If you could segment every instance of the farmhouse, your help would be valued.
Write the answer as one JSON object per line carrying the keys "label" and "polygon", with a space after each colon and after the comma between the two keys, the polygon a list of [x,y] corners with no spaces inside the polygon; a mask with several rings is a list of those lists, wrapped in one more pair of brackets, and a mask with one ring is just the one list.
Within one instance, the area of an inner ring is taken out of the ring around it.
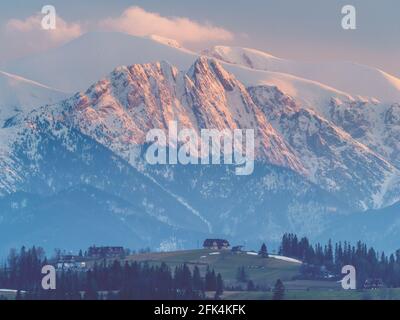
{"label": "farmhouse", "polygon": [[85,262],[83,257],[71,255],[65,255],[63,256],[62,256],[56,261],[55,266],[57,270],[85,270],[86,268],[86,262]]}
{"label": "farmhouse", "polygon": [[243,246],[234,246],[231,251],[233,252],[231,253],[236,253],[236,254],[244,252],[243,251]]}
{"label": "farmhouse", "polygon": [[219,250],[228,249],[230,248],[230,244],[227,240],[221,239],[206,239],[204,242],[203,247],[206,249]]}

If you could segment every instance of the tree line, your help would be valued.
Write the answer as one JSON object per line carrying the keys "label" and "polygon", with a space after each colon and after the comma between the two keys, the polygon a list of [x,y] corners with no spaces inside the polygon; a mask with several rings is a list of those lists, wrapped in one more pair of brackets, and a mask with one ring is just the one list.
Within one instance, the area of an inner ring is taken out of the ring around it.
{"label": "tree line", "polygon": [[206,292],[215,292],[214,298],[218,299],[223,293],[224,283],[221,275],[208,267],[203,277],[198,267],[190,268],[186,263],[172,269],[164,263],[160,265],[151,265],[147,263],[127,262],[121,263],[118,259],[111,263],[95,263],[93,267],[87,270],[80,271],[76,270],[62,270],[57,272],[56,290],[43,290],[41,286],[42,275],[41,268],[48,263],[44,253],[43,249],[34,247],[29,249],[23,247],[19,253],[12,249],[7,260],[0,269],[0,288],[4,288],[18,290],[17,299],[38,300],[78,300],[82,299],[91,300],[103,299],[108,300],[116,299],[121,300],[198,300],[206,298]]}
{"label": "tree line", "polygon": [[379,252],[372,247],[368,247],[365,243],[359,241],[354,245],[348,242],[336,242],[334,245],[330,239],[326,244],[317,243],[312,245],[307,237],[300,238],[294,234],[285,234],[282,239],[279,252],[282,255],[298,259],[302,261],[303,265],[302,269],[303,273],[311,277],[316,277],[324,270],[336,276],[341,276],[342,267],[346,265],[351,265],[356,268],[357,276],[357,287],[362,287],[366,279],[381,279],[386,286],[391,287],[400,287],[400,249],[393,254],[387,255],[383,252]]}

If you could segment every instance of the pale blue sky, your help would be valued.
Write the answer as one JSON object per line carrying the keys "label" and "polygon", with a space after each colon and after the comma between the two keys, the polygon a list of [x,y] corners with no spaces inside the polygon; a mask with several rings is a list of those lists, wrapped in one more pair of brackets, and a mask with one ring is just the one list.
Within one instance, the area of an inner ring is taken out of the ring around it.
{"label": "pale blue sky", "polygon": [[[58,14],[68,22],[75,21],[83,23],[93,22],[109,17],[118,17],[128,6],[139,6],[147,11],[156,12],[163,16],[181,16],[202,23],[208,22],[216,26],[225,28],[235,34],[235,38],[230,44],[257,48],[281,57],[303,60],[347,60],[375,66],[400,77],[400,0],[323,0],[204,0],[200,1],[180,0],[147,0],[143,1],[121,0],[50,0],[46,1],[34,0],[2,0],[0,4],[0,27],[12,18],[24,19],[40,10],[43,5],[50,4],[56,6]],[[358,30],[354,31],[344,31],[341,27],[341,6],[352,3],[357,9]],[[0,42],[0,53],[4,44]]]}

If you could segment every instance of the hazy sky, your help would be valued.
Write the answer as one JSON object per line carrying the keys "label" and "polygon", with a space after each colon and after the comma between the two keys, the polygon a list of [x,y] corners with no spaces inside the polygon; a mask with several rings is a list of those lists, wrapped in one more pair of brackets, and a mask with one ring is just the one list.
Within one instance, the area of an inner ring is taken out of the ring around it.
{"label": "hazy sky", "polygon": [[[69,40],[84,32],[104,27],[133,28],[136,33],[146,32],[146,27],[152,32],[158,28],[150,21],[160,22],[168,34],[176,32],[176,37],[187,46],[196,49],[215,43],[252,47],[263,50],[280,57],[302,60],[347,60],[375,66],[400,77],[400,0],[394,0],[244,0],[204,0],[200,1],[180,0],[137,1],[129,0],[50,0],[46,1],[32,0],[1,0],[0,5],[0,63],[17,53],[44,50],[50,41],[52,45]],[[34,18],[45,4],[54,5],[62,21],[60,34],[50,40],[29,29],[35,22]],[[357,30],[346,31],[341,28],[341,7],[347,4],[355,5],[357,12]],[[134,11],[121,17],[124,11],[133,6],[140,7],[144,11]],[[135,19],[139,26],[132,25],[136,22],[128,19]],[[173,17],[187,18],[178,20]],[[191,34],[195,39],[190,39]]]}

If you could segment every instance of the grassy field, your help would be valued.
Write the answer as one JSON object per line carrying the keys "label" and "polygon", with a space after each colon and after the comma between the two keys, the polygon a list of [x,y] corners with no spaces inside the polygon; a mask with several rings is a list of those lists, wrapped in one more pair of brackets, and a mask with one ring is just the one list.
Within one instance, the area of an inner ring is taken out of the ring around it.
{"label": "grassy field", "polygon": [[16,292],[14,291],[8,290],[4,290],[0,289],[0,300],[14,300],[16,297]]}
{"label": "grassy field", "polygon": [[[288,290],[285,294],[285,299],[288,300],[400,300],[400,289],[387,289],[355,291],[355,290],[348,291],[342,290],[317,290],[312,289],[308,291],[294,291]],[[223,298],[227,300],[272,300],[272,292],[225,292]]]}
{"label": "grassy field", "polygon": [[217,254],[212,250],[193,250],[189,251],[185,251],[162,253],[154,253],[134,255],[127,258],[128,261],[148,262],[149,263],[159,264],[163,262],[167,263],[171,268],[184,263],[193,268],[197,265],[202,273],[204,274],[208,266],[212,269],[221,274],[226,285],[230,286],[239,284],[236,279],[238,267],[239,268],[244,266],[249,279],[257,285],[265,287],[269,286],[273,286],[277,279],[284,281],[290,281],[295,276],[299,274],[300,265],[296,263],[280,260],[273,258],[264,259],[259,256],[249,255],[245,253],[234,254],[229,251],[221,251]]}

